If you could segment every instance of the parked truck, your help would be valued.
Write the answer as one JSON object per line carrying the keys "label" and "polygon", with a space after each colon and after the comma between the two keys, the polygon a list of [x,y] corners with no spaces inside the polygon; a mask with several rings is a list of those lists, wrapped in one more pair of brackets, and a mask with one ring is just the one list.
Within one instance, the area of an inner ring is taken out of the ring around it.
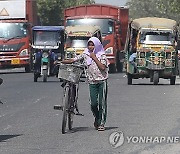
{"label": "parked truck", "polygon": [[113,73],[117,70],[118,72],[122,72],[123,68],[124,58],[124,47],[126,38],[128,23],[129,12],[128,8],[122,7],[118,7],[109,5],[99,4],[92,4],[90,5],[85,5],[68,8],[64,11],[65,26],[82,25],[95,25],[100,27],[101,29],[103,41],[102,42],[108,59],[110,63],[110,72]]}
{"label": "parked truck", "polygon": [[25,67],[25,72],[30,72],[31,68],[30,61],[30,57],[31,51],[30,53],[31,35],[31,28],[32,26],[37,24],[38,20],[37,16],[36,1],[30,0],[8,0],[4,1],[0,1],[0,68],[10,68]]}

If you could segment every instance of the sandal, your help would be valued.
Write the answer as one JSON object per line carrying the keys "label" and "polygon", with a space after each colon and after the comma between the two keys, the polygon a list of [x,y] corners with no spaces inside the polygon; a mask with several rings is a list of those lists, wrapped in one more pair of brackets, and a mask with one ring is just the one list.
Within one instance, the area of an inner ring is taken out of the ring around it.
{"label": "sandal", "polygon": [[100,125],[98,128],[98,131],[104,131],[105,129],[104,125]]}

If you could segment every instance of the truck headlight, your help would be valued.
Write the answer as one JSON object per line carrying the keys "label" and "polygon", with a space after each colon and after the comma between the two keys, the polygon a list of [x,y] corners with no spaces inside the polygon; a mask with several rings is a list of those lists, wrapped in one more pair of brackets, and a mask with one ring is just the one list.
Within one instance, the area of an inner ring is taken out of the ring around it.
{"label": "truck headlight", "polygon": [[106,49],[105,52],[107,54],[113,54],[113,47],[110,47]]}
{"label": "truck headlight", "polygon": [[25,49],[21,51],[19,55],[20,56],[25,56],[29,55],[28,50],[29,49]]}

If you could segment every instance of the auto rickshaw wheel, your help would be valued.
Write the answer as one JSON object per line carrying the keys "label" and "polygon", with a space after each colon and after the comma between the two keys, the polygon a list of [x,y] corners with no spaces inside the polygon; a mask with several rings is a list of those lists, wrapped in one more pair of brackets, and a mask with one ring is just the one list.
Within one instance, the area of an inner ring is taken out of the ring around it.
{"label": "auto rickshaw wheel", "polygon": [[159,83],[159,72],[158,71],[154,71],[153,78],[153,84],[156,85]]}
{"label": "auto rickshaw wheel", "polygon": [[176,77],[177,76],[172,76],[170,79],[170,85],[175,85]]}
{"label": "auto rickshaw wheel", "polygon": [[128,85],[132,85],[132,75],[128,73],[127,76],[128,81]]}

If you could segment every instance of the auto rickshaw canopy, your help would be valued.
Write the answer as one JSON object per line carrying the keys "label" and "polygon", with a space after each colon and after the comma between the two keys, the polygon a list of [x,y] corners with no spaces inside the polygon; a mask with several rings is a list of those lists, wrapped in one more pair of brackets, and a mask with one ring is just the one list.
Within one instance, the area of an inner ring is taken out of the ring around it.
{"label": "auto rickshaw canopy", "polygon": [[151,17],[144,17],[146,18],[141,18],[135,19],[133,20],[131,25],[133,29],[137,29],[138,30],[142,28],[155,28],[170,29],[175,30],[177,27],[177,22],[174,20],[165,18]]}

